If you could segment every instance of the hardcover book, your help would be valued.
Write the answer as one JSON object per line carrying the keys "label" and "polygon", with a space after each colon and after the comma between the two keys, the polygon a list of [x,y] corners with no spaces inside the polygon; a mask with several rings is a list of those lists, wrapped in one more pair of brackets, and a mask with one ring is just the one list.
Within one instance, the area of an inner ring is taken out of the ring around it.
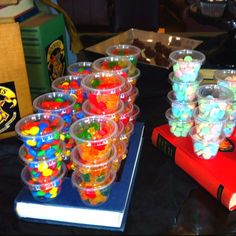
{"label": "hardcover book", "polygon": [[[217,155],[214,158],[207,160],[199,158],[193,151],[193,145],[192,141],[190,137],[177,137],[170,133],[169,125],[165,124],[154,128],[152,133],[151,140],[154,146],[161,150],[164,154],[174,159],[175,163],[200,184],[204,188],[219,201],[230,211],[234,210],[236,207],[236,162],[236,151],[224,152],[218,151]],[[235,145],[235,140],[231,140],[234,147]]]}
{"label": "hardcover book", "polygon": [[41,12],[20,23],[21,33],[28,76],[32,99],[40,95],[51,91],[51,83],[53,80],[66,74],[66,69],[68,64],[66,43],[66,39],[65,24],[63,14],[52,14]]}
{"label": "hardcover book", "polygon": [[91,228],[99,228],[120,231],[124,230],[130,202],[136,174],[138,168],[139,156],[141,151],[144,128],[144,123],[136,122],[134,130],[130,140],[127,157],[122,162],[122,164],[117,174],[116,180],[113,184],[110,195],[107,202],[99,206],[89,207],[83,204],[76,189],[72,187],[70,176],[64,180],[61,192],[53,201],[46,203],[41,203],[34,200],[29,190],[23,188],[16,198],[15,201],[15,209],[18,216],[24,220],[33,221],[44,223],[60,224]]}

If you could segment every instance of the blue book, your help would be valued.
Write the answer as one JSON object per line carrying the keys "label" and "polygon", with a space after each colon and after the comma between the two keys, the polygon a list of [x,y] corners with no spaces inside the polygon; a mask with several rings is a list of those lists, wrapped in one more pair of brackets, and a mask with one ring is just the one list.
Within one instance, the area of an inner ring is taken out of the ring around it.
{"label": "blue book", "polygon": [[36,202],[27,188],[23,188],[15,199],[15,210],[17,214],[22,220],[33,221],[42,223],[71,225],[72,226],[91,228],[98,228],[119,231],[124,231],[129,206],[136,174],[138,167],[139,158],[142,146],[144,128],[144,124],[140,122],[136,122],[133,133],[130,140],[127,157],[122,162],[122,164],[118,172],[117,180],[113,184],[110,195],[107,202],[99,206],[95,206],[89,207],[83,204],[77,191],[72,185],[70,177],[66,177],[63,183],[61,193],[52,201],[45,203]]}

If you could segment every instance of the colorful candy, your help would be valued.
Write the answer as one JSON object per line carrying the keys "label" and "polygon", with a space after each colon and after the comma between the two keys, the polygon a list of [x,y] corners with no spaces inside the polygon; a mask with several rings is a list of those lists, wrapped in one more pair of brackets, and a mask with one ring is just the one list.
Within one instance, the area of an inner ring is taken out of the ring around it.
{"label": "colorful candy", "polygon": [[85,76],[92,73],[92,62],[78,62],[74,63],[68,66],[67,70],[70,75]]}

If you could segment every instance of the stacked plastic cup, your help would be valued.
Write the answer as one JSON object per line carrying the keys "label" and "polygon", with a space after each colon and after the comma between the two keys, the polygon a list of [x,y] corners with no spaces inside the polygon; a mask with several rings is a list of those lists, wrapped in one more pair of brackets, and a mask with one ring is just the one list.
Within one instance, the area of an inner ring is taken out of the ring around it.
{"label": "stacked plastic cup", "polygon": [[92,73],[92,62],[82,61],[84,62],[79,62],[73,63],[68,66],[67,71],[69,75],[84,76],[85,76]]}
{"label": "stacked plastic cup", "polygon": [[166,112],[165,115],[168,121],[170,128],[171,133],[178,137],[186,137],[194,124],[193,113],[194,109],[197,105],[196,96],[196,91],[200,85],[203,79],[200,73],[200,69],[202,64],[205,60],[205,55],[199,51],[183,49],[174,51],[168,56],[172,64],[173,70],[169,75],[169,80],[173,90],[169,92],[167,96],[171,106]]}
{"label": "stacked plastic cup", "polygon": [[228,107],[230,107],[233,99],[233,94],[231,90],[225,87],[215,84],[206,84],[200,86],[197,90],[196,94],[197,96],[198,106],[194,112],[195,122],[195,126],[191,129],[190,133],[193,143],[194,150],[198,157],[205,159],[210,159],[216,156],[221,142],[224,140],[225,136],[223,132],[223,128],[227,122],[228,117],[227,114]]}
{"label": "stacked plastic cup", "polygon": [[[70,128],[70,133],[76,143],[76,145],[72,152],[72,157],[75,164],[75,169],[72,174],[72,183],[78,191],[83,202],[89,205],[99,205],[107,201],[109,194],[105,194],[108,190],[104,190],[109,186],[109,191],[117,173],[113,167],[113,163],[117,157],[117,150],[114,141],[117,135],[118,128],[116,122],[109,118],[102,116],[89,116],[74,122]],[[94,195],[84,194],[90,192]]]}
{"label": "stacked plastic cup", "polygon": [[228,119],[225,125],[223,130],[226,137],[230,137],[233,133],[235,128],[236,120],[236,70],[224,69],[220,70],[216,70],[214,74],[214,78],[216,79],[218,85],[223,86],[229,89],[233,92],[233,101],[231,105],[232,106],[227,109],[227,113]]}
{"label": "stacked plastic cup", "polygon": [[49,93],[43,94],[39,96],[34,99],[33,104],[34,109],[38,112],[51,113],[56,114],[62,117],[64,121],[64,126],[62,130],[61,135],[60,137],[62,141],[64,141],[66,148],[65,154],[63,158],[63,160],[66,165],[68,170],[71,170],[73,167],[71,159],[70,154],[74,145],[74,141],[71,137],[69,133],[69,129],[71,125],[73,122],[73,110],[75,106],[76,102],[75,98],[70,95],[70,94],[62,92],[51,92]]}
{"label": "stacked plastic cup", "polygon": [[59,194],[62,182],[66,172],[66,168],[62,162],[62,158],[64,154],[64,144],[60,139],[60,135],[64,126],[64,121],[59,115],[48,113],[37,113],[25,117],[18,121],[15,127],[15,130],[19,138],[23,141],[23,145],[19,148],[19,155],[22,161],[25,166],[22,171],[21,176],[22,180],[29,189],[36,200],[43,201],[48,201],[54,198]]}

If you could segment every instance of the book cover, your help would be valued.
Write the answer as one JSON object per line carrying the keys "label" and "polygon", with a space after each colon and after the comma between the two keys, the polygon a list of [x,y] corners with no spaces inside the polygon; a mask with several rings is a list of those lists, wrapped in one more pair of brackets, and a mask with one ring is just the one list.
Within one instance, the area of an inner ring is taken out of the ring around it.
{"label": "book cover", "polygon": [[107,202],[99,206],[89,207],[83,204],[76,189],[72,187],[71,180],[68,176],[64,181],[61,192],[55,200],[44,204],[34,200],[29,190],[23,188],[16,198],[15,201],[15,209],[18,216],[25,220],[34,221],[44,223],[60,224],[91,228],[99,228],[120,231],[124,230],[130,202],[134,183],[138,167],[139,157],[141,151],[144,128],[144,123],[136,122],[133,135],[131,137],[127,157],[124,159],[117,175],[117,179],[113,184],[110,195]]}
{"label": "book cover", "polygon": [[0,9],[0,16],[3,17],[14,17],[31,8],[35,6],[33,0],[20,0],[17,4],[13,5],[7,5],[1,8]]}
{"label": "book cover", "polygon": [[[175,163],[200,184],[204,188],[219,201],[230,211],[234,210],[236,207],[236,162],[236,151],[234,150],[230,152],[222,152],[218,151],[217,155],[213,159],[207,160],[201,159],[194,153],[193,149],[193,145],[192,141],[190,137],[184,137],[179,138],[170,133],[169,125],[165,124],[154,128],[152,133],[151,140],[153,145],[159,149],[166,155],[174,159]],[[235,140],[231,140],[234,145],[235,147]]]}
{"label": "book cover", "polygon": [[53,80],[66,74],[66,70],[68,63],[66,41],[65,24],[63,14],[59,14],[57,15],[45,13],[40,12],[40,13],[27,19],[20,23],[21,32],[24,51],[27,70],[27,72],[29,79],[31,93],[32,99],[44,93],[51,91],[51,83]]}

